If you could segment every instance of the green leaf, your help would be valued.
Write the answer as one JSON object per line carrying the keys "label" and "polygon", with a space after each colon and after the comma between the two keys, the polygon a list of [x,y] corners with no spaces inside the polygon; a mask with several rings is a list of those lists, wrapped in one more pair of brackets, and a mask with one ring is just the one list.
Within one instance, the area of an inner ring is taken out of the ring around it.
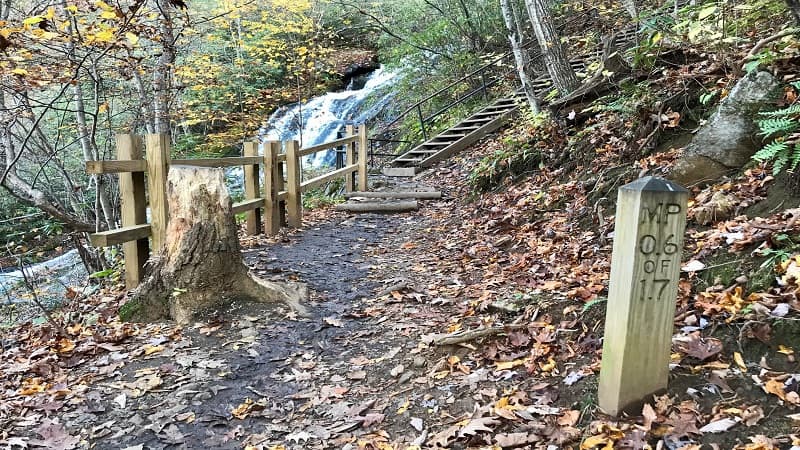
{"label": "green leaf", "polygon": [[759,66],[761,61],[757,60],[752,60],[754,61],[750,61],[744,65],[745,72],[749,74],[756,70]]}
{"label": "green leaf", "polygon": [[89,278],[105,278],[111,275],[115,272],[115,270],[111,268],[101,271],[95,272],[89,275]]}
{"label": "green leaf", "polygon": [[717,6],[715,5],[711,5],[713,6],[709,6],[702,9],[698,12],[698,20],[703,20],[714,14],[717,10]]}

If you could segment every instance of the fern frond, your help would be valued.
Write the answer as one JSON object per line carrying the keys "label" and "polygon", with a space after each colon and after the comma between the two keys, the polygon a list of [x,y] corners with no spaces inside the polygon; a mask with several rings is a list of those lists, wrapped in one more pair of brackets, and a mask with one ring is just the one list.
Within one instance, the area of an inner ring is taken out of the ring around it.
{"label": "fern frond", "polygon": [[794,131],[798,128],[798,122],[794,120],[786,118],[772,118],[758,121],[758,125],[761,130],[760,134],[764,136],[771,136],[777,134],[785,134]]}
{"label": "fern frond", "polygon": [[782,170],[786,167],[789,162],[789,154],[785,152],[778,155],[774,161],[773,166],[773,175],[775,176],[779,175]]}
{"label": "fern frond", "polygon": [[782,141],[773,141],[763,147],[751,157],[756,161],[763,162],[775,159],[778,155],[788,153],[789,149],[788,145]]}
{"label": "fern frond", "polygon": [[781,118],[788,117],[800,114],[800,102],[791,105],[785,108],[774,111],[764,112],[760,112],[759,115],[767,117]]}
{"label": "fern frond", "polygon": [[791,153],[791,157],[790,170],[792,173],[800,163],[800,143],[794,144],[794,148]]}
{"label": "fern frond", "polygon": [[792,82],[791,81],[790,85],[795,88],[799,93],[800,91],[800,80]]}

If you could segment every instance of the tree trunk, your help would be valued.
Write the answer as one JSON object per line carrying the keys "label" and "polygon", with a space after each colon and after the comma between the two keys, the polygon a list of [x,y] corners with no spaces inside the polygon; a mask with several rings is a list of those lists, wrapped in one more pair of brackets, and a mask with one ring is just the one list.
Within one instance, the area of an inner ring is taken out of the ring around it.
{"label": "tree trunk", "polygon": [[156,133],[170,134],[170,111],[169,106],[171,95],[171,78],[175,60],[175,39],[171,11],[173,7],[169,0],[157,0],[158,6],[161,13],[160,24],[160,39],[162,52],[154,68],[153,79],[153,92],[154,102],[153,113]]}
{"label": "tree trunk", "polygon": [[786,0],[786,3],[788,8],[793,15],[798,25],[800,25],[800,0]]}
{"label": "tree trunk", "polygon": [[231,200],[224,183],[223,170],[172,165],[168,177],[169,222],[167,226],[165,243],[153,259],[151,275],[135,292],[132,299],[120,311],[125,320],[155,320],[169,317],[182,324],[190,322],[195,315],[208,309],[221,306],[237,298],[244,298],[262,301],[283,301],[303,315],[307,312],[300,302],[306,298],[305,286],[264,281],[252,275],[243,261],[234,218],[231,209]]}
{"label": "tree trunk", "polygon": [[575,73],[570,64],[556,31],[549,11],[545,6],[542,0],[526,0],[526,4],[532,25],[541,49],[546,65],[554,86],[562,96],[568,94],[578,86],[579,82]]}
{"label": "tree trunk", "polygon": [[511,5],[511,0],[501,0],[501,8],[504,20],[509,33],[509,39],[516,65],[518,76],[532,112],[537,114],[540,110],[539,103],[536,97],[535,92],[526,71],[527,60],[522,47],[523,43],[523,37],[519,32],[520,27],[516,22],[514,14]]}

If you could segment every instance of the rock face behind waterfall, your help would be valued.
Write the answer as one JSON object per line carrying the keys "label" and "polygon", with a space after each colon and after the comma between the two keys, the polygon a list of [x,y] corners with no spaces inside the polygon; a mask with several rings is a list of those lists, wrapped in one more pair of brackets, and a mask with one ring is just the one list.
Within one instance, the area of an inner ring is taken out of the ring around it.
{"label": "rock face behind waterfall", "polygon": [[691,185],[703,181],[711,181],[746,164],[761,145],[756,122],[758,112],[775,98],[775,91],[780,82],[767,72],[758,71],[749,74],[740,80],[725,99],[720,102],[718,109],[694,137],[685,150],[683,155],[671,172],[670,178],[684,185]]}

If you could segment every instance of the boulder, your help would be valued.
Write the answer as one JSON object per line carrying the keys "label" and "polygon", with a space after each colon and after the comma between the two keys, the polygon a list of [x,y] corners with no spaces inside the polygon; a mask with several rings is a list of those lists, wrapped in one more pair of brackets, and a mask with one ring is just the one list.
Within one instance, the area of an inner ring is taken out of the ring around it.
{"label": "boulder", "polygon": [[750,161],[751,156],[761,147],[761,140],[757,134],[757,113],[770,102],[775,99],[776,91],[781,83],[769,73],[757,70],[743,77],[720,103],[716,111],[685,148],[683,155],[669,174],[669,178],[683,185],[690,185],[705,181],[712,181],[725,174],[740,168]]}

